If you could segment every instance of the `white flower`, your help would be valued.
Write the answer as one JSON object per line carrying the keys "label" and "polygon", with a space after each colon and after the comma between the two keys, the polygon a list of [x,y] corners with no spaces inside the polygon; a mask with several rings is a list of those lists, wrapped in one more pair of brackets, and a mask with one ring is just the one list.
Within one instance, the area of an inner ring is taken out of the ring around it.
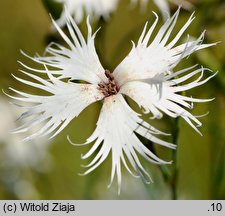
{"label": "white flower", "polygon": [[[31,58],[35,62],[45,66],[43,70],[31,68],[21,63],[25,68],[38,73],[48,74],[49,81],[28,72],[21,71],[35,81],[33,82],[14,77],[19,81],[30,86],[43,90],[51,94],[50,96],[42,96],[29,94],[12,89],[22,97],[10,96],[16,100],[33,103],[32,107],[27,107],[27,111],[22,114],[21,119],[27,119],[25,124],[15,130],[18,132],[24,132],[41,123],[47,122],[35,133],[25,139],[29,140],[40,136],[52,134],[51,138],[59,133],[77,116],[88,106],[97,101],[104,101],[95,130],[87,140],[85,144],[94,143],[92,147],[81,159],[85,159],[97,152],[97,154],[91,163],[87,165],[89,169],[83,174],[88,174],[100,165],[107,158],[110,153],[112,154],[111,184],[116,174],[120,190],[121,182],[121,162],[133,176],[145,178],[147,182],[151,181],[149,175],[143,167],[138,157],[138,153],[148,161],[159,164],[166,164],[172,162],[166,162],[156,156],[138,139],[136,133],[157,144],[174,149],[175,145],[159,139],[156,135],[167,135],[141,119],[141,115],[135,112],[126,102],[124,95],[130,97],[142,108],[144,113],[152,113],[152,118],[161,118],[163,112],[174,118],[179,116],[186,120],[195,130],[199,132],[195,125],[202,126],[198,119],[185,109],[192,108],[192,102],[205,102],[210,100],[198,99],[181,95],[180,93],[203,84],[215,75],[202,80],[205,68],[195,69],[196,65],[173,73],[174,67],[184,58],[196,51],[213,45],[202,44],[204,33],[196,40],[177,45],[178,41],[193,19],[193,14],[172,40],[167,42],[179,16],[179,9],[171,18],[167,20],[150,43],[150,37],[158,21],[158,16],[148,31],[146,24],[137,44],[133,44],[131,51],[112,73],[103,68],[97,55],[94,44],[95,33],[92,36],[92,29],[87,19],[88,35],[86,41],[71,16],[67,13],[67,26],[72,40],[61,30],[55,21],[53,21],[56,28],[69,47],[65,47],[53,42],[47,49],[48,56]],[[183,83],[196,74],[200,74],[199,78],[189,83]],[[84,82],[75,82],[80,79]]]}
{"label": "white flower", "polygon": [[60,26],[64,26],[66,23],[66,10],[68,10],[70,14],[75,18],[76,23],[80,23],[86,15],[88,15],[92,18],[96,18],[97,19],[101,17],[107,19],[109,16],[117,7],[118,0],[91,0],[55,0],[58,2],[63,3],[64,7],[64,9],[59,20],[57,20],[57,24]]}
{"label": "white flower", "polygon": [[[183,8],[188,9],[188,10],[192,8],[192,4],[190,3],[186,0],[153,0],[154,4],[158,7],[161,12],[161,15],[162,13],[164,19],[166,20],[170,15],[170,11],[169,2],[171,2],[178,5],[182,5]],[[142,7],[146,7],[147,4],[149,0],[139,0],[142,6]],[[137,0],[131,0],[132,5],[133,4],[135,4],[139,1]]]}
{"label": "white flower", "polygon": [[0,172],[1,174],[0,179],[0,183],[2,187],[3,187],[16,197],[19,199],[23,199],[40,198],[38,191],[34,184],[32,182],[30,173],[30,169],[35,170],[42,173],[45,171],[49,171],[51,167],[51,156],[48,152],[48,149],[50,142],[43,138],[42,139],[38,138],[29,142],[20,142],[26,136],[35,132],[31,130],[26,134],[10,134],[10,130],[18,126],[18,122],[16,120],[21,113],[21,111],[16,107],[12,107],[5,98],[0,97],[0,150],[0,165],[1,163]]}
{"label": "white flower", "polygon": [[46,142],[46,139],[40,139],[33,140],[29,143],[21,142],[22,138],[23,140],[25,136],[28,136],[35,131],[30,130],[28,134],[16,134],[10,135],[10,131],[14,128],[18,126],[17,117],[19,115],[21,115],[21,111],[17,107],[13,107],[4,99],[0,97],[0,110],[1,108],[0,117],[1,120],[0,125],[0,142],[1,148],[0,157],[4,162],[6,164],[12,168],[13,167],[19,168],[28,167],[39,169],[40,165],[45,161],[45,165],[47,165],[46,160],[49,156],[48,152],[49,142]]}

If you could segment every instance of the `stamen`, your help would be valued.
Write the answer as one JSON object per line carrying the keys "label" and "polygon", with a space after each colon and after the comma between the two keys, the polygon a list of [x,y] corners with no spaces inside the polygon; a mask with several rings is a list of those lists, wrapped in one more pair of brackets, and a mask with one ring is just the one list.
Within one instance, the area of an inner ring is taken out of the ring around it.
{"label": "stamen", "polygon": [[116,95],[118,93],[119,89],[119,88],[116,83],[115,80],[114,76],[113,75],[109,70],[105,70],[105,74],[108,79],[108,83],[103,82],[99,84],[98,83],[99,89],[105,96],[106,97],[108,97],[112,95]]}

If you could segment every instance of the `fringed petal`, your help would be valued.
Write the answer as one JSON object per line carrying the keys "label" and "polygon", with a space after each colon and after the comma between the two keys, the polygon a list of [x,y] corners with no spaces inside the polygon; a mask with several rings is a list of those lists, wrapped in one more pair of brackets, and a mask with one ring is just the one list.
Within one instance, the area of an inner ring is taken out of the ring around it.
{"label": "fringed petal", "polygon": [[[108,97],[104,99],[103,107],[102,107],[95,131],[87,141],[87,143],[94,141],[96,141],[92,147],[81,159],[85,159],[97,152],[97,153],[93,160],[86,166],[89,168],[84,174],[89,173],[99,166],[107,157],[111,151],[112,157],[112,161],[111,180],[109,185],[111,185],[115,175],[117,176],[118,186],[119,193],[120,191],[122,179],[121,172],[121,162],[132,176],[143,178],[147,183],[151,182],[151,178],[140,162],[138,156],[138,154],[149,161],[158,164],[169,164],[172,162],[167,162],[159,158],[154,154],[140,141],[135,133],[136,133],[146,138],[151,141],[163,146],[173,149],[176,147],[175,145],[164,141],[154,136],[154,134],[164,134],[147,123],[142,120],[137,113],[130,108],[121,94],[116,94],[118,95]],[[98,149],[101,144],[101,147],[98,151]]]}
{"label": "fringed petal", "polygon": [[[80,114],[87,106],[96,101],[103,99],[104,95],[99,91],[97,85],[90,84],[86,84],[66,83],[54,77],[46,71],[49,76],[50,81],[47,81],[42,78],[35,75],[23,72],[31,78],[35,80],[34,82],[28,81],[21,78],[14,77],[19,81],[34,88],[46,91],[46,92],[52,94],[49,96],[42,96],[29,94],[10,88],[14,92],[20,96],[15,96],[7,95],[16,101],[21,102],[21,106],[28,110],[21,115],[19,119],[24,121],[23,125],[17,128],[12,132],[19,133],[27,131],[36,126],[41,126],[38,130],[24,140],[28,141],[35,138],[41,136],[52,134],[51,137],[52,138],[61,132],[70,122],[74,118]],[[29,103],[29,106],[24,105]]]}
{"label": "fringed petal", "polygon": [[137,44],[137,47],[133,42],[133,47],[129,54],[125,58],[117,67],[113,73],[115,78],[118,82],[118,85],[121,86],[127,82],[131,81],[149,79],[154,78],[157,76],[171,74],[175,66],[184,58],[188,56],[197,50],[203,49],[216,44],[202,44],[204,36],[204,31],[199,38],[193,41],[189,41],[189,36],[186,43],[176,46],[175,46],[188,27],[192,22],[194,18],[192,14],[188,20],[176,35],[173,39],[169,40],[176,24],[180,10],[180,7],[175,14],[165,22],[156,35],[154,39],[150,43],[150,39],[158,21],[158,16],[156,14],[156,20],[147,32],[147,24],[146,24]]}
{"label": "fringed petal", "polygon": [[[94,40],[96,33],[92,35],[92,29],[89,22],[89,18],[87,18],[87,26],[88,30],[87,41],[85,39],[77,25],[68,13],[66,15],[67,27],[70,37],[66,35],[54,20],[52,21],[55,27],[62,38],[66,43],[68,47],[65,47],[57,43],[51,43],[46,49],[46,56],[42,57],[41,56],[31,57],[27,55],[23,52],[23,54],[38,64],[42,65],[43,68],[46,66],[51,67],[50,73],[58,76],[59,79],[68,78],[71,80],[79,80],[87,82],[93,84],[97,84],[101,82],[108,81],[105,75],[105,71],[102,66],[100,62],[97,54],[95,49]],[[45,73],[45,69],[39,69],[32,68],[21,63],[25,68],[32,71],[37,72]]]}
{"label": "fringed petal", "polygon": [[[177,75],[182,75],[195,67],[191,67],[186,69],[182,70],[170,75],[165,76],[160,79],[150,79],[143,81],[132,81],[124,84],[120,90],[120,93],[128,96],[136,102],[139,106],[146,113],[152,113],[152,118],[158,118],[162,117],[161,111],[174,118],[181,116],[185,120],[186,120],[190,126],[194,128],[199,134],[201,134],[197,128],[197,127],[201,126],[201,122],[196,117],[185,109],[193,109],[193,103],[200,102],[208,102],[213,99],[201,99],[180,95],[180,91],[181,92],[194,88],[203,84],[216,75],[216,73],[204,79],[203,78],[203,74],[209,69],[203,68],[197,69],[177,78]],[[189,79],[193,77],[198,74],[201,74],[196,80],[186,83]],[[194,126],[193,121],[195,124]]]}

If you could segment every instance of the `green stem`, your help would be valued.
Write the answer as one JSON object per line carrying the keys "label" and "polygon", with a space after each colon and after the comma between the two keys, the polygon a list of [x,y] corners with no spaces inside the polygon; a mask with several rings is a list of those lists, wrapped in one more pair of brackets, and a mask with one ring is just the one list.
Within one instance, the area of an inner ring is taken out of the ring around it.
{"label": "green stem", "polygon": [[[158,166],[162,174],[162,176],[165,182],[168,182],[169,178],[169,172],[166,166],[164,165],[159,164]],[[153,153],[156,155],[157,155],[156,150],[154,146],[151,141],[149,141],[148,146],[152,152]]]}
{"label": "green stem", "polygon": [[[156,167],[158,167],[160,172],[161,172],[163,179],[166,184],[168,184],[169,180],[170,177],[169,172],[166,166],[167,165],[162,165],[160,164]],[[144,143],[153,154],[157,155],[157,153],[152,141],[145,139],[143,139],[140,135],[140,138],[138,134],[136,134],[138,137],[142,142],[143,143]],[[147,186],[145,185],[150,196],[152,199],[152,193],[150,192],[149,191]]]}
{"label": "green stem", "polygon": [[164,165],[159,165],[159,168],[162,174],[163,178],[165,182],[168,182],[169,178],[169,172],[166,166]]}
{"label": "green stem", "polygon": [[[171,179],[171,186],[172,198],[173,200],[177,200],[177,179],[178,175],[177,160],[177,152],[175,149],[172,154],[173,166],[174,167]],[[174,122],[173,129],[173,143],[177,145],[179,133],[179,129],[178,124],[179,118],[176,118]]]}

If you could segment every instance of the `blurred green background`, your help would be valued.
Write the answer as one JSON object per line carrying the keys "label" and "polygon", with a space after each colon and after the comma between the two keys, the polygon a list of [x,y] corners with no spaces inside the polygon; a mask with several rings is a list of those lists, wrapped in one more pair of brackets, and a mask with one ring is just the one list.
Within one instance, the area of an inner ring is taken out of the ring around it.
{"label": "blurred green background", "polygon": [[[49,142],[45,140],[38,140],[28,143],[20,143],[21,135],[12,135],[7,132],[17,125],[15,121],[20,111],[8,103],[8,98],[1,93],[0,101],[0,199],[171,199],[171,186],[163,180],[159,167],[143,161],[144,165],[151,175],[154,183],[147,186],[139,180],[135,179],[123,169],[123,181],[121,195],[117,196],[117,187],[116,180],[111,188],[107,189],[110,177],[111,163],[110,158],[94,172],[84,177],[76,175],[85,171],[80,165],[89,162],[80,160],[80,155],[87,151],[90,147],[74,147],[67,142],[66,135],[70,135],[75,142],[83,142],[94,130],[100,107],[97,103],[89,107],[76,119],[56,138]],[[179,120],[179,130],[177,156],[177,169],[178,169],[176,186],[178,199],[225,199],[225,193],[225,73],[225,2],[217,0],[192,0],[194,7],[196,18],[188,31],[191,36],[198,37],[205,28],[206,30],[205,42],[210,43],[220,41],[218,45],[195,53],[177,67],[179,68],[186,67],[197,63],[208,67],[214,71],[219,71],[219,74],[205,85],[192,90],[189,94],[201,98],[217,98],[209,103],[196,104],[192,112],[198,116],[209,111],[208,115],[199,120],[203,122],[202,132],[204,137],[200,136],[183,121]],[[51,24],[47,9],[41,0],[1,0],[0,15],[0,87],[6,91],[9,86],[34,93],[36,90],[19,83],[12,78],[11,73],[21,76],[17,69],[22,68],[16,61],[20,60],[31,67],[33,63],[20,54],[20,49],[32,56],[36,53],[42,55],[49,40],[54,39],[58,40],[58,36],[53,34],[50,29]],[[157,7],[150,1],[145,10],[141,10],[139,6],[131,8],[128,0],[121,0],[117,10],[107,22],[101,21],[93,23],[94,28],[102,27],[96,38],[96,45],[101,60],[105,68],[112,70],[117,66],[126,55],[131,47],[131,39],[136,42],[147,20],[151,23],[155,20],[151,10],[160,13]],[[191,11],[182,10],[177,24],[174,30],[174,36],[190,15]],[[158,125],[163,131],[172,132],[171,121],[166,117],[161,121],[152,123]],[[157,148],[157,152],[160,157],[166,159],[171,159],[172,150]],[[177,9],[176,5],[170,4],[172,13]],[[165,167],[171,172],[173,165]],[[85,31],[83,22],[80,27]],[[183,37],[183,42],[187,38]]]}

